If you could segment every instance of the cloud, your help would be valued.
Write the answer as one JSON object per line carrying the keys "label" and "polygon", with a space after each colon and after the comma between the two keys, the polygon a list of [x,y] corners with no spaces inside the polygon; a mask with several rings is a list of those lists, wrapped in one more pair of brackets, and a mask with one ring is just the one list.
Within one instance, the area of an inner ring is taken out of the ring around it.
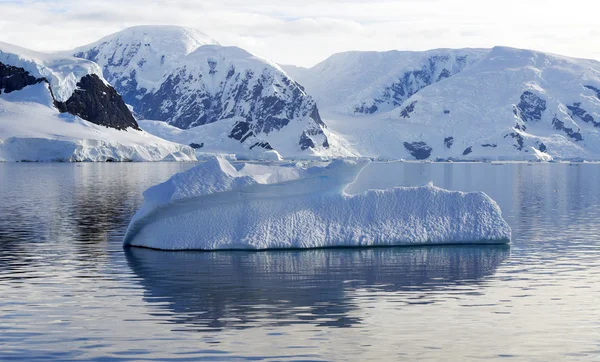
{"label": "cloud", "polygon": [[0,2],[0,40],[39,50],[63,50],[86,44],[129,26],[149,24],[171,24],[195,27],[226,45],[236,45],[277,62],[307,66],[317,63],[333,53],[350,50],[384,50],[395,49],[418,50],[445,47],[489,47],[500,45],[531,48],[579,57],[598,58],[598,51],[594,50],[598,34],[596,14],[600,13],[600,6],[586,0],[571,0],[566,7],[564,1],[548,0],[492,0],[486,1],[464,0],[401,0],[391,1],[377,0],[368,2],[353,0],[255,0],[251,1],[233,0],[160,0],[156,1],[134,0],[11,0]]}

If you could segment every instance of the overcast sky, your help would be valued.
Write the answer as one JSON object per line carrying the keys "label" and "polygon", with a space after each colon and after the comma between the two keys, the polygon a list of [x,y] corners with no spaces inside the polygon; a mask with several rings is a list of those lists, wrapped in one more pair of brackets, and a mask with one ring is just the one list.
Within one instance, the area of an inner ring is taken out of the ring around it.
{"label": "overcast sky", "polygon": [[541,50],[578,57],[600,59],[600,0],[397,0],[393,1],[319,0],[168,0],[157,1],[135,0],[0,0],[0,40],[43,51],[68,49],[95,41],[101,37],[133,25],[160,24],[191,26],[198,29],[225,45],[235,45],[282,64],[313,65],[334,53],[349,50],[421,50],[446,47],[487,47],[501,45]]}

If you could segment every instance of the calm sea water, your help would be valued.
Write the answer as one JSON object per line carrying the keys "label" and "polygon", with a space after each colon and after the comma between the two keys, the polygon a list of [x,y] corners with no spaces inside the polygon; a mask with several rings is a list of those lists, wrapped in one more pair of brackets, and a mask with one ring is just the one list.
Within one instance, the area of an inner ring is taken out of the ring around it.
{"label": "calm sea water", "polygon": [[536,164],[375,164],[383,177],[359,187],[384,187],[392,185],[419,185],[431,180],[437,185],[456,190],[483,190],[498,202],[514,232],[512,246],[418,247],[261,252],[189,252],[171,253],[140,249],[123,250],[121,240],[130,217],[140,205],[142,190],[194,165],[190,164],[0,164],[0,360],[297,360],[359,360],[456,361],[508,359],[532,361],[600,360],[600,165]]}

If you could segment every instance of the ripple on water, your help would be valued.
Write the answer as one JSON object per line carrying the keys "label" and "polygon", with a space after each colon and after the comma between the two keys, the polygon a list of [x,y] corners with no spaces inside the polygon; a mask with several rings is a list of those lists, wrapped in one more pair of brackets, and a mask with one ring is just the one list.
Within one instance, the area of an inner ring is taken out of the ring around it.
{"label": "ripple on water", "polygon": [[261,252],[171,253],[141,249],[122,250],[121,239],[129,219],[141,202],[141,191],[192,164],[0,164],[0,360],[105,360],[236,360],[240,359],[335,360],[345,359],[470,360],[509,358],[534,361],[599,359],[600,355],[600,250],[598,218],[600,214],[600,165],[551,165],[421,164],[400,163],[370,165],[382,169],[382,178],[360,188],[423,184],[431,180],[438,186],[464,191],[483,190],[498,202],[513,231],[513,246],[485,246],[421,247]]}

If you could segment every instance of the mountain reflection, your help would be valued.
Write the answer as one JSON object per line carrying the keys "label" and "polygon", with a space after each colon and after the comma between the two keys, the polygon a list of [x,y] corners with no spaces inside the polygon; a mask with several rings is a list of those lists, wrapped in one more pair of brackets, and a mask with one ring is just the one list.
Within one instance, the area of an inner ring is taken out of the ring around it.
{"label": "mountain reflection", "polygon": [[364,289],[370,292],[398,293],[401,300],[408,303],[428,293],[458,286],[481,284],[483,278],[493,274],[510,252],[507,246],[439,246],[359,249],[331,249],[296,251],[252,252],[167,252],[129,247],[125,252],[128,263],[145,290],[144,300],[151,305],[152,315],[165,316],[167,322],[181,324],[186,328],[203,331],[310,323],[318,326],[351,327],[361,322],[351,313],[359,307],[351,294]]}

